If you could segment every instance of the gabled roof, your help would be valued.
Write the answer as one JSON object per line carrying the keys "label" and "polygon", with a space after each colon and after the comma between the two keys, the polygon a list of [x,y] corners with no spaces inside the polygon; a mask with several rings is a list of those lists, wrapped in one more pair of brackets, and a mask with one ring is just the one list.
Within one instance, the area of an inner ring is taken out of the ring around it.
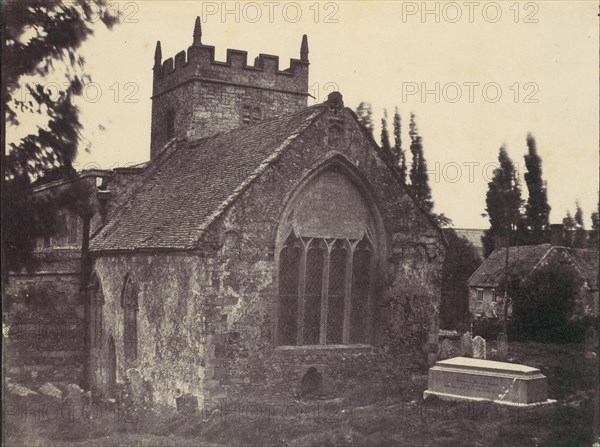
{"label": "gabled roof", "polygon": [[568,252],[576,262],[584,275],[590,289],[598,290],[598,278],[600,265],[599,254],[598,250],[589,249],[569,248]]}
{"label": "gabled roof", "polygon": [[485,230],[483,229],[469,229],[455,228],[453,229],[457,236],[465,239],[475,247],[478,248],[483,248],[483,244],[481,238],[483,237]]}
{"label": "gabled roof", "polygon": [[132,194],[122,208],[93,238],[90,245],[90,251],[110,251],[152,249],[193,249],[208,225],[223,212],[244,189],[266,169],[298,135],[308,128],[324,109],[324,104],[319,104],[293,114],[190,142],[171,141],[165,148],[149,165],[137,193]]}
{"label": "gabled roof", "polygon": [[[568,256],[588,284],[589,289],[598,290],[598,274],[599,262],[597,250],[587,249],[569,248],[547,244],[509,247],[509,267],[518,265],[526,272],[530,272],[553,250],[560,250]],[[506,247],[493,252],[473,274],[468,281],[468,286],[497,287],[505,274],[506,262]]]}
{"label": "gabled roof", "polygon": [[[468,286],[497,287],[505,274],[506,262],[506,248],[501,248],[491,253],[473,274],[468,281]],[[509,248],[509,266],[513,266],[518,265],[522,267],[523,271],[530,272],[547,254],[553,247],[549,244],[540,244],[542,245],[517,246]]]}

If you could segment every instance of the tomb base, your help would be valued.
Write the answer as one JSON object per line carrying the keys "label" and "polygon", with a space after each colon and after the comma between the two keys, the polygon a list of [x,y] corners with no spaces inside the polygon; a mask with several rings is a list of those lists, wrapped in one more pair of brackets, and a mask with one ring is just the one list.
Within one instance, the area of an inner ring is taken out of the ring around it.
{"label": "tomb base", "polygon": [[556,402],[547,398],[547,379],[538,369],[523,365],[461,357],[457,357],[438,362],[429,369],[428,388],[424,393],[424,398],[431,396],[436,396],[444,400],[467,401],[489,401],[503,405],[526,406],[549,404]]}

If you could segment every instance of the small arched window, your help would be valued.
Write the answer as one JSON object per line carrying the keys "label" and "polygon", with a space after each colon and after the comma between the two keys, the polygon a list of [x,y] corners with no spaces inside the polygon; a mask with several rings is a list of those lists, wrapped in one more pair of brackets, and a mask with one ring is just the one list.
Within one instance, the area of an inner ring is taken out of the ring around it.
{"label": "small arched window", "polygon": [[124,313],[123,315],[124,323],[123,337],[124,343],[124,355],[126,367],[132,367],[137,363],[138,345],[137,323],[138,305],[138,298],[137,289],[130,276],[126,275],[122,293],[122,299],[121,301]]}
{"label": "small arched window", "polygon": [[102,348],[103,336],[103,311],[104,297],[100,281],[96,273],[94,273],[91,278],[89,290],[90,316],[90,332],[91,330],[90,338],[92,346],[98,348]]}

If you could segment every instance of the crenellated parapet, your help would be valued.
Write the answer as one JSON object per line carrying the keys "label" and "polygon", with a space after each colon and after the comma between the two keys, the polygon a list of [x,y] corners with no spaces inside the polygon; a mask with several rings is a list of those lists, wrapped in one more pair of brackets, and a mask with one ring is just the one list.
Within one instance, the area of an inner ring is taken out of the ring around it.
{"label": "crenellated parapet", "polygon": [[290,59],[290,66],[282,71],[279,66],[279,57],[274,55],[262,54],[255,58],[254,64],[248,65],[248,52],[234,49],[227,49],[226,61],[215,61],[215,46],[202,45],[200,46],[190,46],[186,52],[182,51],[176,54],[174,58],[169,58],[154,68],[153,97],[184,82],[195,80],[213,82],[219,82],[257,88],[264,88],[308,95],[308,61],[303,61],[299,59]]}

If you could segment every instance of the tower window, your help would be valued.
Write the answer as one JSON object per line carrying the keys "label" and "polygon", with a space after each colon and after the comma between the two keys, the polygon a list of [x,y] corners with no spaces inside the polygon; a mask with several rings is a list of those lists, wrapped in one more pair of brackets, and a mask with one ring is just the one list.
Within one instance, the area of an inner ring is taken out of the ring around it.
{"label": "tower window", "polygon": [[249,106],[243,106],[242,113],[242,120],[243,124],[250,124],[251,122],[251,110]]}
{"label": "tower window", "polygon": [[260,122],[262,119],[262,113],[260,107],[254,106],[244,105],[242,108],[242,124],[251,124]]}

